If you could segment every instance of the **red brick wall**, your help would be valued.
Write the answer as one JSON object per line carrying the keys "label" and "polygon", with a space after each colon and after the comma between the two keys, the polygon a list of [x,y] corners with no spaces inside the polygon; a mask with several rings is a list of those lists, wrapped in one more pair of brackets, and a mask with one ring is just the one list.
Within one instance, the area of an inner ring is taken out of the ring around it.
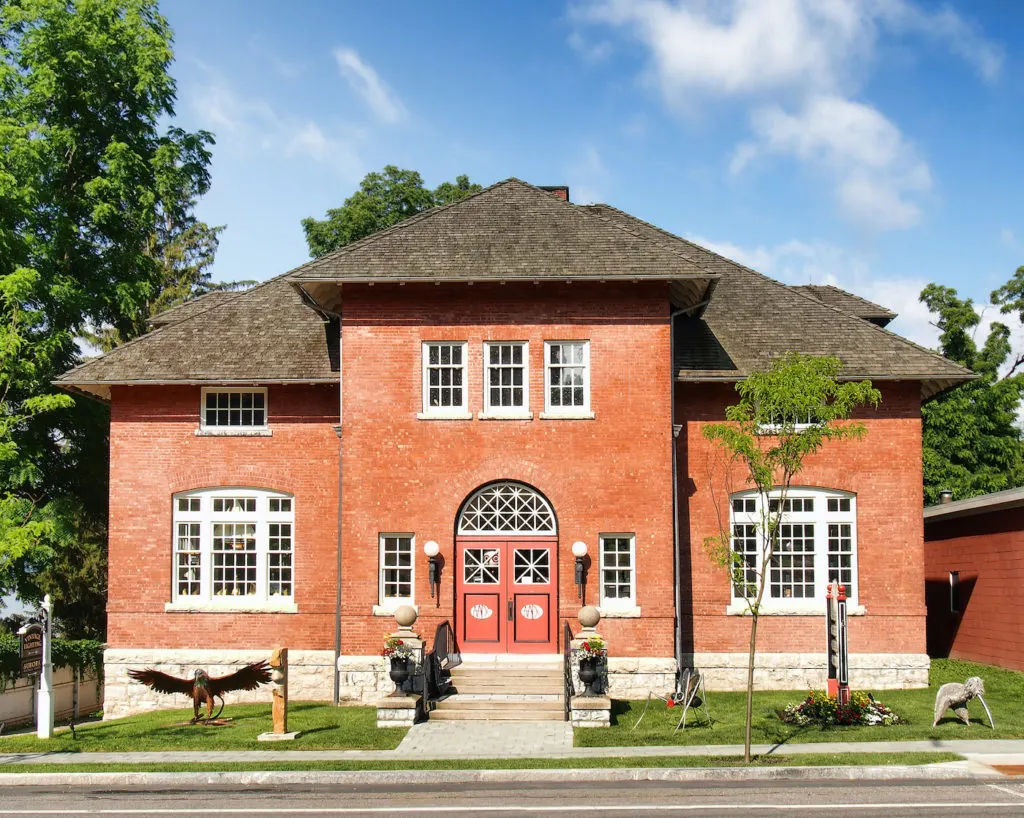
{"label": "red brick wall", "polygon": [[[830,444],[808,460],[796,483],[800,485],[844,490],[857,493],[859,601],[866,609],[866,616],[849,618],[850,653],[924,653],[925,641],[923,582],[921,439],[919,387],[918,383],[877,383],[883,395],[880,408],[859,413],[869,432],[863,439]],[[723,524],[728,527],[728,493],[747,489],[741,467],[726,468],[718,448],[703,438],[702,425],[723,420],[725,408],[738,398],[731,385],[683,384],[677,385],[677,420],[684,425],[679,438],[681,528],[684,576],[692,577],[688,587],[684,584],[684,646],[698,652],[745,652],[749,638],[749,618],[723,615],[731,597],[726,569],[713,565],[704,550],[704,538],[719,534],[718,502]],[[758,627],[759,652],[807,652],[823,649],[823,616],[763,616]]]}
{"label": "red brick wall", "polygon": [[[296,649],[333,649],[334,622],[338,440],[330,425],[337,422],[338,390],[336,386],[269,386],[269,422],[273,437],[196,437],[200,403],[200,387],[114,387],[112,395],[109,540],[108,643],[111,648],[250,648],[280,643]],[[242,486],[286,491],[295,494],[295,599],[299,614],[200,614],[163,611],[171,596],[172,494],[186,489]]]}
{"label": "red brick wall", "polygon": [[[602,532],[636,532],[638,600],[644,620],[609,620],[601,626],[619,656],[672,656],[672,549],[670,371],[667,285],[661,284],[546,284],[345,287],[343,340],[344,400],[344,491],[343,653],[376,653],[383,633],[393,627],[393,619],[368,616],[377,599],[378,535],[382,532],[416,532],[415,591],[420,610],[419,631],[432,639],[436,622],[453,616],[455,522],[458,509],[469,494],[490,480],[513,479],[533,485],[548,497],[558,518],[560,613],[578,629],[571,543],[585,540],[593,560],[588,583],[588,602],[597,602],[597,535]],[[529,340],[531,421],[481,420],[474,418],[482,409],[483,341]],[[592,421],[540,419],[544,404],[544,340],[590,339]],[[417,420],[422,407],[421,344],[425,340],[468,341],[469,407],[474,420]],[[445,564],[439,606],[429,601],[423,542],[438,541]]]}
{"label": "red brick wall", "polygon": [[[953,657],[1024,670],[1024,614],[1018,600],[1024,586],[1024,509],[1017,508],[946,520],[935,520],[925,524],[925,575],[928,612],[928,651],[932,657]],[[960,614],[950,611],[949,571],[959,571]]]}

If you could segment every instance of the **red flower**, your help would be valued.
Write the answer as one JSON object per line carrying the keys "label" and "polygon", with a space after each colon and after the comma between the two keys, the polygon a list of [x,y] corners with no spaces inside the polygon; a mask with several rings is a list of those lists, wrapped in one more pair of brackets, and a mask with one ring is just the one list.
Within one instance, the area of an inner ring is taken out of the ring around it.
{"label": "red flower", "polygon": [[673,708],[676,704],[674,699],[670,697],[667,701],[667,707],[669,708]]}

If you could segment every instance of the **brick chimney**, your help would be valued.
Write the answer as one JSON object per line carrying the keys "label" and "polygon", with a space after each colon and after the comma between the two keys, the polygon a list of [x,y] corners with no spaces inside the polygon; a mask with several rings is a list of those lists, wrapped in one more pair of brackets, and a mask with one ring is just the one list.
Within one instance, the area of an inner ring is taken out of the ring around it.
{"label": "brick chimney", "polygon": [[565,185],[560,185],[556,186],[539,186],[539,188],[548,192],[564,201],[569,202],[569,188]]}

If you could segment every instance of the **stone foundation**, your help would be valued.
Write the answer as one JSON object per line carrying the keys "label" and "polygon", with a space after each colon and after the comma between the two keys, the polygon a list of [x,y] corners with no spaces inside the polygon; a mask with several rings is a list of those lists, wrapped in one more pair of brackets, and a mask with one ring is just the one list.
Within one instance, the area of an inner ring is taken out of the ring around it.
{"label": "stone foundation", "polygon": [[608,659],[608,683],[607,696],[618,699],[646,699],[650,691],[665,693],[674,690],[676,665],[674,658],[653,658],[649,657],[625,658],[613,656],[615,645],[611,645],[613,653]]}
{"label": "stone foundation", "polygon": [[[930,660],[926,654],[850,654],[849,659],[851,689],[874,690],[909,689],[928,687]],[[825,652],[813,653],[757,653],[755,667],[755,688],[760,689],[796,690],[825,689],[827,682],[827,669]],[[704,674],[705,683],[707,690],[733,691],[746,690],[748,655],[737,653],[696,653],[683,656],[684,664],[691,664]]]}
{"label": "stone foundation", "polygon": [[[128,670],[151,668],[179,677],[192,678],[196,669],[204,669],[212,676],[226,675],[249,663],[269,659],[270,650],[162,649],[107,649],[104,654],[104,719],[114,718],[153,710],[188,707],[191,703],[186,696],[179,694],[159,694],[127,677]],[[312,651],[290,650],[288,674],[290,700],[332,701],[334,651]],[[271,702],[271,685],[267,684],[253,691],[238,691],[225,696],[226,707],[241,702]]]}
{"label": "stone foundation", "polygon": [[339,696],[341,704],[366,704],[371,705],[395,691],[395,685],[389,678],[387,665],[381,656],[343,656],[338,659],[338,670],[340,677],[340,691]]}

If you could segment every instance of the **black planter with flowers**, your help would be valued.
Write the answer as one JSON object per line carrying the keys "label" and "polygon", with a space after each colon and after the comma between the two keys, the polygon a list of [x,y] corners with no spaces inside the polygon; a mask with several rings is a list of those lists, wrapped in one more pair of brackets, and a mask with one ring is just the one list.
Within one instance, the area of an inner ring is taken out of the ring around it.
{"label": "black planter with flowers", "polygon": [[410,675],[409,662],[409,657],[404,657],[392,656],[390,659],[390,666],[389,677],[396,685],[400,689]]}
{"label": "black planter with flowers", "polygon": [[598,694],[595,685],[599,678],[598,657],[580,658],[579,676],[581,681],[585,686],[585,689],[582,695],[589,696],[593,696]]}
{"label": "black planter with flowers", "polygon": [[603,674],[603,667],[607,652],[605,643],[601,637],[595,635],[587,638],[576,648],[575,652],[579,662],[579,678],[585,687],[582,696],[595,696],[601,694],[599,689]]}
{"label": "black planter with flowers", "polygon": [[394,636],[387,636],[385,640],[385,646],[381,653],[382,657],[390,662],[389,674],[390,680],[396,684],[395,696],[401,693],[412,672],[412,649],[401,639]]}

